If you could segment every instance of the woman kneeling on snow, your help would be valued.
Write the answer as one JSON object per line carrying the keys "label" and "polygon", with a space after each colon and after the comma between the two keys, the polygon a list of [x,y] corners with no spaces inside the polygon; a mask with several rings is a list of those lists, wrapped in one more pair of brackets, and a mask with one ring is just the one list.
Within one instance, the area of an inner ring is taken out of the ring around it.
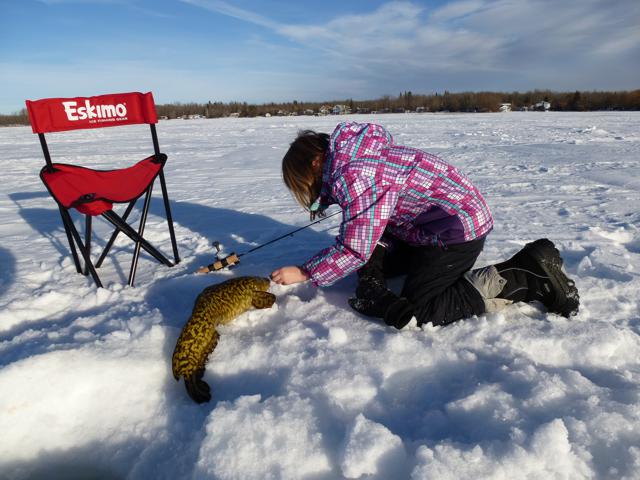
{"label": "woman kneeling on snow", "polygon": [[[461,172],[438,157],[419,150],[394,144],[391,135],[380,125],[345,122],[337,126],[332,135],[310,131],[301,131],[282,160],[284,182],[298,201],[312,216],[321,215],[328,206],[336,203],[343,209],[343,218],[335,244],[319,252],[301,266],[285,266],[274,271],[271,276],[276,283],[287,285],[310,279],[317,286],[327,286],[357,270],[359,280],[355,297],[348,300],[351,307],[362,314],[384,319],[385,323],[401,329],[415,316],[419,325],[429,322],[435,325],[444,325],[460,319],[496,310],[513,302],[539,301],[550,311],[567,317],[578,312],[579,298],[574,282],[561,271],[562,259],[551,241],[543,239],[527,244],[521,251],[505,262],[475,270],[471,270],[493,225],[490,211],[481,193]],[[401,294],[397,296],[387,288],[385,278],[407,274]]]}

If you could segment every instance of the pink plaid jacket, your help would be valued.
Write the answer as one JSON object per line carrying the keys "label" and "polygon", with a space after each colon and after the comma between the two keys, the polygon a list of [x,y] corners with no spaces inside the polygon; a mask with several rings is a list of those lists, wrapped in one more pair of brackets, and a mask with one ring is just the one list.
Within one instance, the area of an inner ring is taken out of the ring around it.
{"label": "pink plaid jacket", "polygon": [[438,157],[416,149],[395,145],[390,134],[380,125],[343,122],[333,132],[323,168],[323,182],[319,203],[321,210],[335,203],[343,209],[343,218],[335,244],[319,252],[301,266],[309,274],[313,284],[327,286],[345,277],[365,264],[384,233],[412,245],[437,245],[444,247],[448,244],[462,243],[483,237],[489,233],[493,226],[492,216],[484,199],[478,190],[461,172]]}

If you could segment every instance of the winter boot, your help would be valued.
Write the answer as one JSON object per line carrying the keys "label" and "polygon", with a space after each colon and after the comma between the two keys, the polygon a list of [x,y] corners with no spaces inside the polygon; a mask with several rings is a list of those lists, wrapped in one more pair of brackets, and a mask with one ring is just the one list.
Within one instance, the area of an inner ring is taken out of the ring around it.
{"label": "winter boot", "polygon": [[506,282],[501,292],[495,296],[515,302],[521,301],[525,302],[538,301],[544,305],[549,312],[557,313],[567,318],[577,313],[579,305],[579,295],[574,281],[567,277],[562,270],[563,262],[555,245],[549,239],[540,239],[528,244],[510,259],[494,266],[498,273]]}
{"label": "winter boot", "polygon": [[384,258],[386,250],[382,245],[377,245],[367,263],[357,271],[358,283],[356,290],[356,297],[363,299],[375,299],[380,297],[387,289],[383,268]]}
{"label": "winter boot", "polygon": [[348,298],[348,302],[351,307],[358,312],[364,315],[383,319],[387,325],[400,329],[407,325],[415,315],[415,309],[409,300],[403,297],[399,297],[392,292],[387,290],[387,293],[377,299]]}
{"label": "winter boot", "polygon": [[400,297],[387,288],[383,270],[383,264],[385,249],[382,245],[377,245],[370,259],[358,272],[358,285],[356,289],[356,297],[348,300],[349,305],[355,310],[362,314],[372,317],[384,319],[386,324],[401,329],[410,321],[414,314],[413,307],[406,298]]}

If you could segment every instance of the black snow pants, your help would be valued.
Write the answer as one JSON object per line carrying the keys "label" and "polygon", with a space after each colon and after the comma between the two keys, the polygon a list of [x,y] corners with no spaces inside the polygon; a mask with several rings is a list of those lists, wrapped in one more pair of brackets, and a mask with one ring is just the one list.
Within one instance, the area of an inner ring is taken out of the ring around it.
{"label": "black snow pants", "polygon": [[485,313],[485,304],[482,295],[462,276],[472,268],[483,248],[486,239],[482,238],[468,242],[444,247],[434,246],[412,246],[398,241],[391,250],[384,253],[383,265],[385,278],[405,274],[407,275],[401,295],[411,301],[419,325],[430,322],[434,325],[445,325],[461,319]]}

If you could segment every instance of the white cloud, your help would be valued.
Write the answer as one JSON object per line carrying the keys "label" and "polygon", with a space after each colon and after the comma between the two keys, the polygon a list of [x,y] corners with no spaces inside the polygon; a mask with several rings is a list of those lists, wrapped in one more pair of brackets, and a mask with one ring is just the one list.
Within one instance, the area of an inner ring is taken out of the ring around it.
{"label": "white cloud", "polygon": [[223,0],[180,0],[181,2],[206,9],[207,10],[241,20],[258,25],[273,29],[277,29],[279,24],[264,16],[255,13],[248,10],[237,7]]}
{"label": "white cloud", "polygon": [[452,2],[434,11],[430,16],[430,20],[440,22],[447,21],[466,16],[479,10],[485,6],[485,2],[481,0],[462,0],[464,1]]}
{"label": "white cloud", "polygon": [[313,45],[321,45],[331,41],[334,45],[327,45],[335,50],[346,50],[349,54],[373,48],[383,48],[389,41],[398,40],[405,40],[414,37],[416,29],[420,26],[419,18],[422,8],[406,2],[395,2],[384,5],[377,10],[366,14],[342,16],[332,20],[325,25],[282,25],[278,28],[277,32],[297,41]]}
{"label": "white cloud", "polygon": [[[553,87],[557,76],[561,73],[576,80],[576,88],[584,88],[586,71],[593,75],[593,62],[597,60],[607,65],[629,62],[640,50],[640,36],[637,26],[640,22],[640,2],[628,0],[605,3],[598,0],[579,0],[558,2],[554,0],[467,0],[455,1],[431,11],[413,2],[391,1],[373,11],[336,17],[325,24],[286,24],[233,6],[227,2],[215,0],[181,0],[188,3],[263,26],[292,41],[325,54],[325,67],[364,72],[379,78],[381,65],[397,75],[416,76],[436,72],[467,73],[471,76],[481,71],[541,78],[541,70],[547,70],[546,86]],[[602,75],[592,81],[593,87],[611,88],[617,81]],[[625,68],[640,73],[640,66]],[[467,83],[473,88],[473,78]]]}
{"label": "white cloud", "polygon": [[37,0],[41,3],[48,5],[54,5],[74,3],[79,4],[121,4],[127,0]]}
{"label": "white cloud", "polygon": [[[187,4],[258,26],[244,40],[213,55],[211,44],[199,53],[185,44],[172,40],[172,50],[183,49],[199,59],[194,65],[186,56],[173,61],[142,56],[144,63],[114,59],[105,69],[96,63],[76,65],[65,68],[46,65],[0,65],[0,84],[11,85],[11,91],[38,97],[89,94],[119,90],[152,89],[163,94],[160,102],[214,99],[255,101],[306,100],[352,97],[369,98],[405,90],[427,93],[436,90],[520,90],[543,88],[566,90],[639,88],[640,70],[640,2],[633,0],[606,2],[599,0],[470,0],[454,1],[435,9],[411,1],[391,1],[373,10],[356,14],[338,15],[326,22],[305,24],[288,22],[257,12],[238,7],[230,0],[180,0]],[[15,110],[6,93],[0,96],[0,110]],[[289,40],[289,45],[270,41],[269,34]],[[50,78],[45,87],[32,78]],[[41,0],[49,4],[72,0]],[[99,78],[82,72],[100,72]],[[119,0],[74,0],[79,1],[123,1]]]}

